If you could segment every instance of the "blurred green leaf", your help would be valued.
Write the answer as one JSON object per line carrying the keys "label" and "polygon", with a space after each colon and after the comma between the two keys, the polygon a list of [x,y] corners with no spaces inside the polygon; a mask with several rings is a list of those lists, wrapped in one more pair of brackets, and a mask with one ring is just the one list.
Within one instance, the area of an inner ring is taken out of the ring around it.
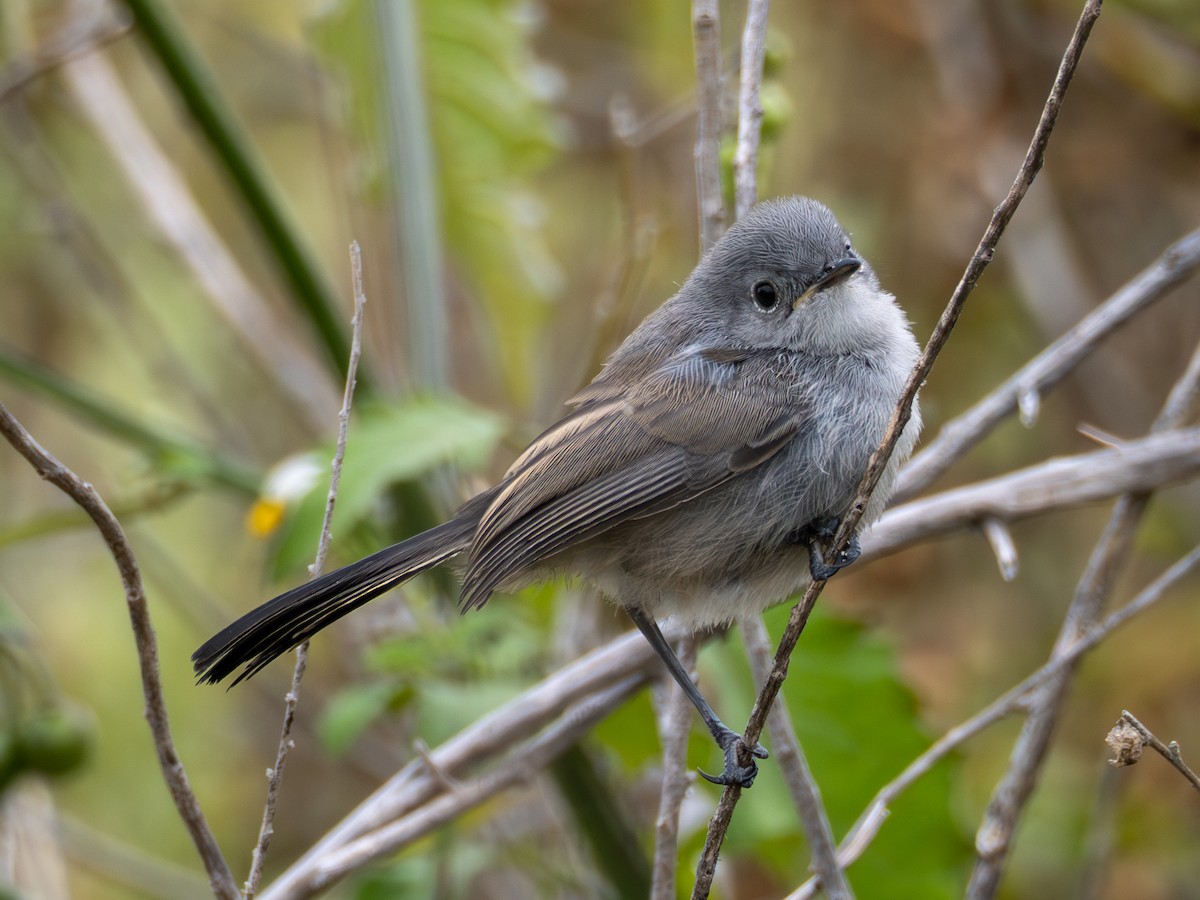
{"label": "blurred green leaf", "polygon": [[[395,404],[365,407],[350,431],[334,519],[335,532],[347,532],[368,515],[390,484],[417,478],[448,462],[469,471],[480,468],[488,459],[504,430],[504,419],[455,398],[408,398]],[[313,557],[328,495],[328,479],[324,479],[303,498],[287,523],[276,553],[273,572],[276,578],[304,567]]]}
{"label": "blurred green leaf", "polygon": [[353,685],[335,695],[324,708],[317,724],[318,735],[326,751],[334,755],[340,755],[350,748],[360,734],[385,712],[399,710],[408,704],[414,695],[412,689],[392,681]]}
{"label": "blurred green leaf", "polygon": [[661,746],[650,691],[640,692],[601,721],[593,731],[594,740],[608,749],[626,772],[637,773],[649,766],[661,766]]}
{"label": "blurred green leaf", "polygon": [[[526,401],[537,374],[530,366],[551,308],[548,303],[560,290],[562,274],[547,245],[533,176],[558,155],[561,143],[548,96],[554,92],[557,72],[534,58],[531,31],[512,4],[483,0],[458,0],[452,3],[426,1],[419,3],[422,60],[427,81],[433,138],[440,169],[439,186],[447,252],[469,283],[467,293],[483,305],[508,394],[519,403]],[[369,4],[353,0],[332,6],[313,31],[317,45],[331,69],[339,73],[355,103],[351,124],[360,139],[356,168],[363,188],[383,201],[387,199],[382,109],[380,53]]]}
{"label": "blurred green leaf", "polygon": [[[825,803],[836,839],[843,835],[877,790],[929,744],[913,696],[898,673],[893,649],[862,625],[837,618],[818,605],[792,658],[783,695]],[[858,896],[881,898],[934,898],[958,896],[971,847],[952,819],[950,803],[950,762],[939,766],[900,798],[877,840],[848,873]],[[725,853],[753,856],[776,867],[785,883],[804,878],[807,855],[791,798],[775,765],[767,760],[729,836]],[[716,707],[739,728],[753,700],[750,674],[739,647],[729,639],[702,652],[702,677],[722,686]],[[782,633],[790,609],[786,604],[768,612],[767,624],[774,637]],[[704,839],[702,831],[689,839],[685,852],[697,855]]]}

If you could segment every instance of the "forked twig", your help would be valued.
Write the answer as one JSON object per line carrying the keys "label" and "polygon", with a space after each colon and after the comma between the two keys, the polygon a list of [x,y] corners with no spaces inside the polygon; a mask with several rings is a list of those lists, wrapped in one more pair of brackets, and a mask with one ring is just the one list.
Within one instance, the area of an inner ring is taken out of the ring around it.
{"label": "forked twig", "polygon": [[[1044,163],[1045,150],[1088,37],[1100,11],[1100,0],[1088,0],[1072,35],[1023,162],[1007,195],[994,211],[983,236],[906,385],[881,444],[872,457],[854,501],[841,524],[832,545],[835,551],[845,547],[858,525],[896,443],[909,420],[915,397],[950,335],[967,300],[995,252],[998,241]],[[794,608],[776,654],[775,663],[751,714],[743,739],[747,748],[756,745],[767,714],[785,679],[790,655],[825,583],[811,582],[802,599]],[[708,897],[718,855],[742,789],[727,785],[711,821],[698,869],[693,899]]]}

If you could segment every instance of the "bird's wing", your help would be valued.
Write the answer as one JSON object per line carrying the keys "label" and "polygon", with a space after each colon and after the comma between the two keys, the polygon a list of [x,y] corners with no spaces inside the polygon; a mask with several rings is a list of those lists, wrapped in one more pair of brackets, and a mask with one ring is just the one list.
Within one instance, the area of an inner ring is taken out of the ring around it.
{"label": "bird's wing", "polygon": [[618,396],[583,396],[582,405],[534,441],[510,469],[505,484],[482,517],[471,547],[461,601],[464,608],[481,606],[497,586],[516,573],[630,519],[653,514],[689,501],[727,480],[764,463],[788,444],[808,423],[813,399],[786,377],[787,353],[779,349],[725,350],[687,348]]}

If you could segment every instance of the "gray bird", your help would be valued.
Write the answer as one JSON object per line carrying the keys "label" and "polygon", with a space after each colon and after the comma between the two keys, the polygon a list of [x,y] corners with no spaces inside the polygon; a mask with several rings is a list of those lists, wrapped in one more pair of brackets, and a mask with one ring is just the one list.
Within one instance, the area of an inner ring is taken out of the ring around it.
{"label": "gray bird", "polygon": [[[417,574],[459,556],[466,557],[460,600],[462,610],[482,607],[496,590],[511,591],[560,573],[581,576],[628,613],[690,698],[725,756],[724,772],[713,782],[750,786],[758,767],[738,763],[739,735],[723,724],[700,694],[655,622],[668,615],[697,630],[760,610],[790,595],[810,577],[822,581],[858,557],[857,536],[837,558],[825,559],[824,547],[846,511],[919,353],[906,318],[827,207],[811,199],[795,197],[758,204],[708,251],[678,293],[642,322],[612,355],[598,376],[571,401],[572,411],[534,440],[497,484],[465,503],[449,521],[280,595],[229,625],[193,654],[194,669],[202,682],[217,682],[244,665],[235,684],[345,614]],[[916,405],[861,522],[863,528],[878,516],[919,432],[920,418]],[[767,750],[756,745],[751,756],[765,759]]]}

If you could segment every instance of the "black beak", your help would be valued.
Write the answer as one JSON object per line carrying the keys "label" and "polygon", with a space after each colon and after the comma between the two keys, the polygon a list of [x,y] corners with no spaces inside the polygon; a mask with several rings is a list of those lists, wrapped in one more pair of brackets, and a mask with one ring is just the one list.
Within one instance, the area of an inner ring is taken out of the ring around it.
{"label": "black beak", "polygon": [[834,262],[826,268],[816,282],[807,289],[793,303],[791,307],[795,310],[817,293],[850,276],[861,268],[862,261],[856,257],[845,257]]}

